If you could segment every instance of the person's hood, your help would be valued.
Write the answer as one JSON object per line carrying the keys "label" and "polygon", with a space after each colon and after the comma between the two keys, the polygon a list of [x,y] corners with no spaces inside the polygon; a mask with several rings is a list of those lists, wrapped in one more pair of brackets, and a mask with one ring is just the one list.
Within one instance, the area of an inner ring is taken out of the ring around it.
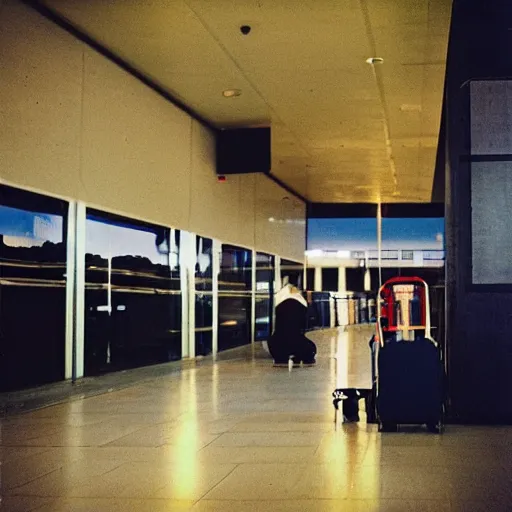
{"label": "person's hood", "polygon": [[308,306],[307,302],[300,292],[292,292],[292,285],[287,285],[280,290],[280,291],[276,293],[275,300],[275,308],[280,304],[286,300],[291,299],[296,300],[305,307],[307,308]]}

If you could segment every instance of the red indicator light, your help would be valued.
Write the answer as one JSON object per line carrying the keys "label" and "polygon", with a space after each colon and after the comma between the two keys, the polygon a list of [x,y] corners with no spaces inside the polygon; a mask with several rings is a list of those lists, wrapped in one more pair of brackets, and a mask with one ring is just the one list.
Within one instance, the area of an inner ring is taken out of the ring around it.
{"label": "red indicator light", "polygon": [[227,180],[226,177],[227,176],[218,176],[218,181],[221,182],[225,182]]}

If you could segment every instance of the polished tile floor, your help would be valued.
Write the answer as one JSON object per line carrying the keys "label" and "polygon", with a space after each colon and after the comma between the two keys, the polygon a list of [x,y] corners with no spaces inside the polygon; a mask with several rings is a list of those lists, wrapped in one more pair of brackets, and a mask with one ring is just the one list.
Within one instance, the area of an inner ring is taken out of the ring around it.
{"label": "polished tile floor", "polygon": [[[314,333],[319,347],[318,365],[313,368],[275,369],[260,348],[249,348],[245,357],[214,363],[206,360],[179,372],[98,396],[68,402],[8,418],[2,422],[1,511],[81,512],[260,511],[489,511],[512,510],[512,428],[448,427],[442,437],[419,432],[380,435],[374,425],[350,424],[334,427],[331,394],[336,382],[334,354],[338,332]],[[368,333],[360,329],[345,335],[344,344],[368,344]]]}

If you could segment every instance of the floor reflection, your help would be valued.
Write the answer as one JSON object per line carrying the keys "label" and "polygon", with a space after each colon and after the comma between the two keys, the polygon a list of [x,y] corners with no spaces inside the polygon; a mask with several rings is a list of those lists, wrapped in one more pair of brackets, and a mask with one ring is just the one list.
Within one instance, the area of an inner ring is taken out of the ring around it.
{"label": "floor reflection", "polygon": [[[512,483],[512,463],[507,451],[512,442],[512,428],[449,427],[441,437],[418,432],[382,435],[364,421],[334,428],[331,396],[338,368],[333,363],[335,354],[349,354],[367,349],[367,331],[351,332],[327,331],[314,334],[319,351],[317,367],[288,370],[273,368],[271,358],[257,345],[238,352],[235,358],[189,365],[180,372],[143,381],[131,387],[5,419],[2,425],[2,503],[5,510],[50,512],[91,511],[245,511],[264,510],[290,511],[472,510],[510,510]],[[359,367],[348,358],[344,364],[346,378],[357,375]]]}
{"label": "floor reflection", "polygon": [[[323,346],[325,355],[331,357],[330,372],[335,371],[335,388],[342,389],[356,388],[361,389],[371,389],[372,378],[371,371],[371,362],[369,342],[375,331],[375,327],[372,323],[309,332],[308,336],[318,345]],[[328,346],[328,352],[325,351]]]}

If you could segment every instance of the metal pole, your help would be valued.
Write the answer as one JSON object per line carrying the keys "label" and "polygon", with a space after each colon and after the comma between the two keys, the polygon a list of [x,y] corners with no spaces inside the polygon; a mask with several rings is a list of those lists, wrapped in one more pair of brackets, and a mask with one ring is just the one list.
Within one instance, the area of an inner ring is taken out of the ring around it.
{"label": "metal pole", "polygon": [[256,252],[253,248],[251,259],[251,343],[255,343],[256,333],[256,272]]}
{"label": "metal pole", "polygon": [[379,290],[382,285],[382,270],[381,266],[382,248],[382,212],[381,203],[379,202],[377,206],[377,237],[378,259],[378,266],[379,286]]}

